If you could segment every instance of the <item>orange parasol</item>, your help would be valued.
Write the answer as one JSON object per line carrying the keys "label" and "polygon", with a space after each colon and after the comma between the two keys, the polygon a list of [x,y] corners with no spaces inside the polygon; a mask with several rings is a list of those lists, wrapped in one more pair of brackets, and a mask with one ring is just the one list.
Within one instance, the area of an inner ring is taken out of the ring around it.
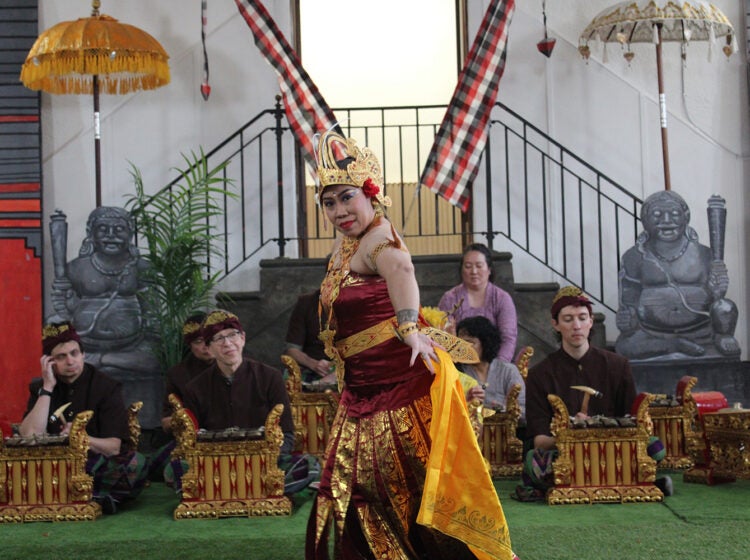
{"label": "orange parasol", "polygon": [[658,84],[665,190],[671,190],[667,136],[667,116],[662,67],[662,42],[667,41],[681,42],[683,61],[686,56],[686,47],[690,41],[709,41],[709,58],[712,51],[712,43],[723,36],[726,40],[722,50],[727,57],[737,50],[736,38],[732,24],[723,12],[705,0],[627,0],[603,10],[590,23],[579,37],[579,53],[587,60],[591,53],[589,42],[597,40],[606,43],[617,43],[628,48],[624,56],[629,63],[635,55],[631,50],[631,43],[651,43],[655,45]]}
{"label": "orange parasol", "polygon": [[44,32],[37,38],[22,67],[20,79],[26,87],[55,94],[93,94],[96,178],[96,207],[101,206],[101,169],[100,146],[99,93],[124,94],[140,90],[154,89],[170,83],[170,75],[167,54],[159,42],[147,33],[131,25],[121,23],[109,16],[99,13],[100,0],[93,0],[91,17],[59,23]]}

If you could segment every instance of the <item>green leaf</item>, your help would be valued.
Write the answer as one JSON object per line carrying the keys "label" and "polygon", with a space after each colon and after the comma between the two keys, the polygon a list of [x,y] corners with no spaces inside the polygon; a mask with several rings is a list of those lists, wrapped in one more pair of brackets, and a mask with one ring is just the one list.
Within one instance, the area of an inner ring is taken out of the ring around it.
{"label": "green leaf", "polygon": [[225,197],[236,198],[236,194],[230,191],[232,180],[227,178],[224,172],[228,161],[210,170],[203,150],[199,153],[181,154],[185,164],[184,169],[178,169],[180,181],[152,195],[146,195],[141,171],[131,163],[131,172],[135,193],[126,196],[125,206],[136,220],[139,235],[146,243],[145,258],[150,266],[142,273],[149,287],[143,297],[153,321],[157,322],[161,341],[157,352],[164,371],[181,360],[185,351],[182,341],[182,325],[190,315],[209,306],[212,293],[222,273],[208,268],[209,257],[214,262],[223,262],[223,235],[214,233],[212,222],[223,216],[223,201]]}

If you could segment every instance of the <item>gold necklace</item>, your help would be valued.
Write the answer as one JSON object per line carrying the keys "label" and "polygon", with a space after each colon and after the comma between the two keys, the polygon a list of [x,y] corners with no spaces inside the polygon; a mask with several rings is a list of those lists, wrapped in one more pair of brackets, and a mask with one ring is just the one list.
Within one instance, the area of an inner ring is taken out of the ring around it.
{"label": "gold necklace", "polygon": [[[344,237],[338,250],[331,258],[329,262],[327,273],[321,285],[321,293],[320,300],[327,311],[327,320],[319,335],[319,339],[324,343],[326,355],[334,362],[337,377],[339,392],[343,387],[345,369],[343,359],[335,345],[335,337],[337,328],[335,315],[333,311],[333,305],[338,297],[343,279],[349,275],[351,259],[358,249],[362,238],[374,227],[380,223],[383,216],[382,210],[376,209],[375,217],[365,230],[357,237]],[[319,308],[319,320],[322,326],[322,314],[324,310]]]}

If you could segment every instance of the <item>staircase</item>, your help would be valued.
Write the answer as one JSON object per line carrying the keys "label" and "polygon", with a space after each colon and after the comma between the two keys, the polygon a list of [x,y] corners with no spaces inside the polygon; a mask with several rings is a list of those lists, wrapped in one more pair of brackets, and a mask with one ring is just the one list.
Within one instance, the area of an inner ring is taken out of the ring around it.
{"label": "staircase", "polygon": [[[436,132],[445,106],[382,107],[337,109],[337,114],[347,114],[346,134],[359,138],[382,155],[383,174],[395,207],[410,216],[405,229],[398,218],[394,222],[412,251],[423,305],[436,305],[442,293],[459,282],[460,245],[456,249],[445,240],[484,240],[490,249],[502,237],[546,271],[542,277],[581,287],[594,301],[596,310],[614,313],[617,307],[617,278],[619,254],[637,238],[641,200],[501,103],[495,103],[481,168],[473,185],[473,222],[467,225],[457,209],[440,210],[438,196],[424,188],[416,200],[412,192],[418,178],[418,166],[404,163],[421,161]],[[225,240],[224,259],[210,263],[210,271],[226,278],[241,267],[260,271],[259,291],[219,293],[219,304],[236,312],[248,331],[248,350],[258,359],[279,366],[288,320],[298,295],[318,287],[324,273],[324,258],[298,258],[324,254],[331,245],[333,233],[324,229],[303,178],[296,176],[291,186],[283,171],[295,154],[279,97],[274,108],[263,111],[206,155],[209,168],[223,164],[229,177],[237,178],[236,197],[223,200],[226,218],[210,224]],[[516,284],[509,252],[496,253],[496,282],[511,294],[517,306],[519,329],[518,347],[531,344],[535,349],[534,363],[558,346],[547,313],[558,283]],[[602,316],[595,317],[594,343],[606,347]],[[290,227],[287,215],[296,201],[296,227]],[[302,175],[301,161],[296,160],[297,175]]]}
{"label": "staircase", "polygon": [[[246,349],[251,357],[281,369],[280,356],[284,349],[285,337],[290,315],[299,294],[312,291],[319,287],[325,271],[325,258],[298,259],[278,258],[260,261],[261,275],[260,290],[256,292],[242,292],[222,293],[217,296],[218,305],[238,315],[247,333]],[[549,308],[554,295],[560,286],[555,283],[516,284],[513,277],[512,254],[495,252],[493,258],[496,283],[511,294],[515,302],[518,316],[518,337],[517,350],[530,344],[536,351],[530,363],[534,364],[559,347],[550,323]],[[443,293],[459,282],[461,254],[436,255],[414,256],[413,260],[421,293],[421,303],[425,306],[436,306]],[[593,342],[598,346],[605,346],[603,317],[596,314]]]}

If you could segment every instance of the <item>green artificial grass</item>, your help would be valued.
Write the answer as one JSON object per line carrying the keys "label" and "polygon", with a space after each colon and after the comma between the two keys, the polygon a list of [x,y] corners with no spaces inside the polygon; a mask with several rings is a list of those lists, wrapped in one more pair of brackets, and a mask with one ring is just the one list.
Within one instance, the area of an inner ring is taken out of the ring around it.
{"label": "green artificial grass", "polygon": [[[663,503],[548,506],[543,503],[519,503],[508,497],[518,482],[509,480],[497,481],[495,485],[505,510],[514,549],[522,560],[653,560],[682,560],[713,558],[745,560],[750,557],[745,535],[750,534],[750,480],[715,486],[683,483],[681,473],[672,473],[676,493]],[[103,517],[95,522],[0,524],[1,557],[5,560],[49,557],[88,560],[146,558],[284,560],[298,560],[304,557],[305,531],[313,494],[307,490],[294,497],[294,510],[290,517],[235,518],[214,520],[174,520],[171,513],[178,502],[178,497],[161,482],[154,482],[137,500],[127,505],[116,515]]]}

